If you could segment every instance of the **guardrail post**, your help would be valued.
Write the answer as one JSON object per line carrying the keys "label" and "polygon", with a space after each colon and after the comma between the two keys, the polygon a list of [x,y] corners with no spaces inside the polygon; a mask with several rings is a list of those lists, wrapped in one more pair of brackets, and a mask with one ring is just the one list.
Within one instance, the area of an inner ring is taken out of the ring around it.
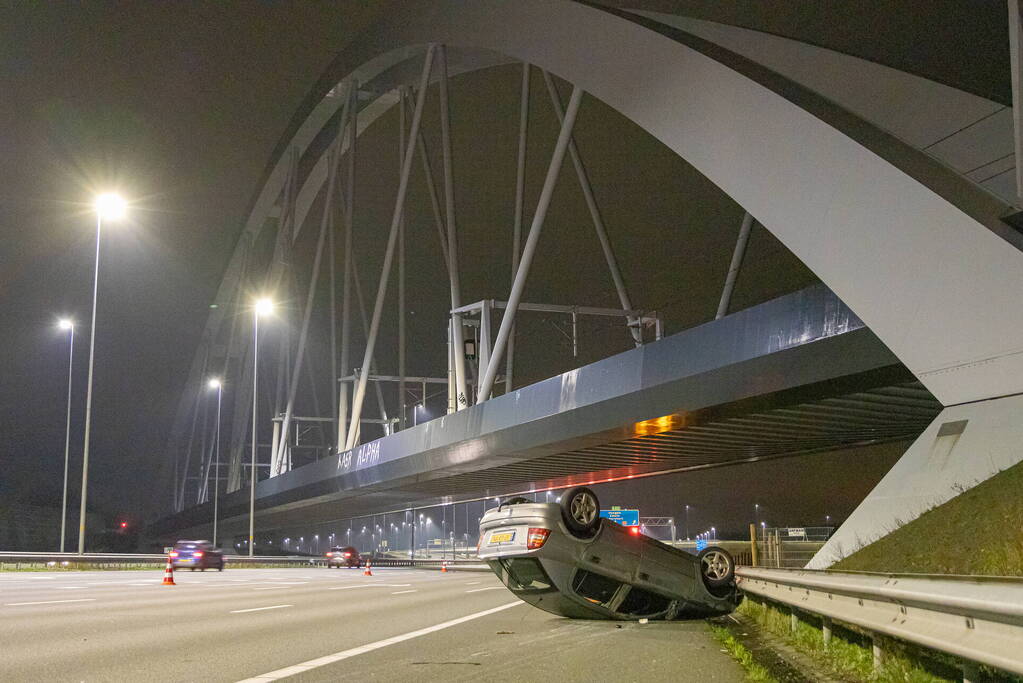
{"label": "guardrail post", "polygon": [[796,608],[790,608],[790,630],[793,634],[797,631],[799,622],[798,612],[797,612]]}
{"label": "guardrail post", "polygon": [[832,621],[830,617],[822,617],[822,638],[825,651],[829,648],[833,633],[832,626]]}
{"label": "guardrail post", "polygon": [[755,524],[749,524],[751,547],[751,564],[754,568],[758,566],[758,550],[756,528]]}
{"label": "guardrail post", "polygon": [[981,680],[978,665],[975,663],[970,661],[964,660],[962,664],[963,683],[977,683]]}
{"label": "guardrail post", "polygon": [[880,638],[876,635],[872,635],[873,670],[878,671],[883,667],[883,651]]}

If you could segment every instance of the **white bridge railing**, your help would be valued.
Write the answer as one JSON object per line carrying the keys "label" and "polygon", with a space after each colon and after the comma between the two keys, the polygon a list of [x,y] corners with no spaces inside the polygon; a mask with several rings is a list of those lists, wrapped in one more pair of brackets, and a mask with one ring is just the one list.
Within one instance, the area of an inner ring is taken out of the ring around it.
{"label": "white bridge railing", "polygon": [[[976,680],[976,663],[1016,674],[1023,674],[1023,579],[953,576],[857,573],[740,567],[736,570],[738,585],[745,593],[786,605],[793,610],[793,629],[800,611],[821,617],[825,643],[830,640],[832,620],[856,626],[873,634],[890,637],[962,658],[965,681]],[[882,654],[880,645],[874,640],[875,665],[879,665]]]}

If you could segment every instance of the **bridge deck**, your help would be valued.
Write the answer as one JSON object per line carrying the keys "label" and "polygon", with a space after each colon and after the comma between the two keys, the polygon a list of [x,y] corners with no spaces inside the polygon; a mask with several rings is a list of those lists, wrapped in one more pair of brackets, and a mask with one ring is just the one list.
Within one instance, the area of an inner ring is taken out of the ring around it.
{"label": "bridge deck", "polygon": [[[293,522],[332,519],[441,502],[442,497],[496,495],[524,488],[560,487],[576,483],[837,449],[854,445],[914,437],[934,418],[941,406],[828,288],[816,285],[529,386],[256,484],[257,527],[269,528]],[[160,521],[153,530],[158,534],[202,528],[211,518],[211,507],[204,504]],[[227,532],[247,522],[248,492],[246,488],[220,499],[222,526]]]}

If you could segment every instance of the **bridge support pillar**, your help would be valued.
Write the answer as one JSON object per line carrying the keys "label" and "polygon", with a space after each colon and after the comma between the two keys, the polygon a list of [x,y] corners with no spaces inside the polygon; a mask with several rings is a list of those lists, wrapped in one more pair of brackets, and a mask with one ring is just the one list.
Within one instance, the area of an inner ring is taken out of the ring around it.
{"label": "bridge support pillar", "polygon": [[1023,412],[1023,394],[947,407],[941,412],[808,564],[810,569],[823,569],[967,490],[1023,460],[1023,422],[1018,418]]}

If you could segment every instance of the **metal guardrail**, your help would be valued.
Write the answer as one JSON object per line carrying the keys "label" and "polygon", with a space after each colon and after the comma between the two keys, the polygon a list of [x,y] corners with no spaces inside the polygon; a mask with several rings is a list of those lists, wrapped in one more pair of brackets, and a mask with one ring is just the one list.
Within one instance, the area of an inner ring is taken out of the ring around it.
{"label": "metal guardrail", "polygon": [[[6,551],[0,551],[0,568],[5,564],[48,565],[53,562],[55,566],[67,566],[88,564],[97,565],[136,565],[143,564],[164,565],[168,555],[160,553],[89,553],[83,554],[54,552],[50,553]],[[438,559],[407,559],[383,558],[371,560],[373,566],[382,567],[409,567],[440,568],[443,563],[452,568],[486,568],[486,565],[475,559],[444,560]],[[224,555],[227,564],[301,564],[326,565],[326,558],[321,556],[266,556]]]}
{"label": "metal guardrail", "polygon": [[[54,552],[48,553],[38,552],[0,551],[0,569],[5,565],[45,565],[61,567],[88,565],[146,565],[161,566],[167,561],[167,555],[162,553],[87,553],[83,554]],[[318,561],[322,558],[312,558],[300,556],[257,556],[253,557],[243,556],[225,555],[226,562],[237,564],[287,564],[306,563],[310,560]]]}
{"label": "metal guardrail", "polygon": [[[976,679],[974,662],[1015,674],[1023,673],[1023,579],[956,576],[856,573],[740,567],[736,570],[738,585],[743,591],[791,607],[794,621],[800,611],[821,616],[825,643],[830,640],[831,620],[847,623],[868,631],[962,658],[966,680]],[[874,642],[875,665],[879,663],[881,648]]]}

